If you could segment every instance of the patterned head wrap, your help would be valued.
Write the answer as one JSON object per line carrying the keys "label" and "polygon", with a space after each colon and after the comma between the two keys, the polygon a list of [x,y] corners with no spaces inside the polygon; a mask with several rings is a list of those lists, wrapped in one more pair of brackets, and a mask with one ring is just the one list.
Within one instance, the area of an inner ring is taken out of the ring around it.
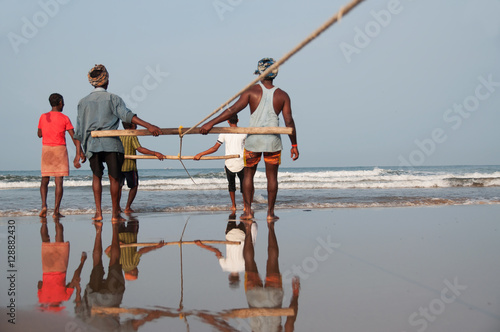
{"label": "patterned head wrap", "polygon": [[98,65],[96,64],[88,73],[88,79],[91,85],[95,87],[99,87],[104,85],[108,82],[109,76],[109,75],[104,65],[100,64]]}
{"label": "patterned head wrap", "polygon": [[[258,67],[254,74],[258,75],[262,74],[265,70],[275,63],[275,60],[272,58],[262,58],[258,63]],[[278,68],[275,68],[272,72],[267,75],[266,78],[274,78],[277,76],[278,72]]]}

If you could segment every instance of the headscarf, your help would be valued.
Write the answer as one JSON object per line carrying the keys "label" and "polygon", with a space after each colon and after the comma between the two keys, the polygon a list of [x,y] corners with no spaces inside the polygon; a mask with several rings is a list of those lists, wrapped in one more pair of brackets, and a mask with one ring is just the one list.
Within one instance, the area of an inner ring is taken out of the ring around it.
{"label": "headscarf", "polygon": [[[254,74],[258,75],[262,74],[265,70],[275,63],[275,60],[272,58],[263,58],[258,62],[258,66],[256,72],[255,70]],[[274,78],[277,76],[278,72],[278,68],[276,68],[265,77],[267,78]]]}
{"label": "headscarf", "polygon": [[[91,85],[95,87],[99,87],[104,85],[108,82],[109,76],[109,75],[104,65],[100,64],[98,65],[96,64],[88,73],[88,79]],[[101,72],[97,77],[93,77],[90,75],[96,71],[100,71]]]}

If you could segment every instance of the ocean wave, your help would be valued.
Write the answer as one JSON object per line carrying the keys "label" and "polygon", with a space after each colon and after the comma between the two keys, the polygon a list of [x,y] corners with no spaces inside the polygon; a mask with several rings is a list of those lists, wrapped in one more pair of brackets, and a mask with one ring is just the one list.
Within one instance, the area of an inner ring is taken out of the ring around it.
{"label": "ocean wave", "polygon": [[[283,189],[374,189],[429,188],[476,187],[493,187],[500,186],[500,171],[486,172],[461,172],[418,170],[407,170],[376,168],[365,170],[345,170],[281,171],[278,176],[279,186]],[[156,174],[150,172],[145,176],[140,175],[140,182],[141,190],[164,190],[168,191],[183,190],[217,190],[226,188],[227,184],[225,173],[210,171],[209,172],[194,174],[192,179],[184,174],[173,176],[167,172]],[[0,190],[38,188],[40,184],[40,177],[31,175],[0,175]],[[65,177],[64,184],[65,188],[92,187],[92,178],[89,174]],[[255,184],[257,189],[265,188],[267,182],[265,172],[257,171],[255,177]],[[108,187],[109,181],[103,177],[103,185]],[[49,186],[53,187],[55,182],[51,181]]]}

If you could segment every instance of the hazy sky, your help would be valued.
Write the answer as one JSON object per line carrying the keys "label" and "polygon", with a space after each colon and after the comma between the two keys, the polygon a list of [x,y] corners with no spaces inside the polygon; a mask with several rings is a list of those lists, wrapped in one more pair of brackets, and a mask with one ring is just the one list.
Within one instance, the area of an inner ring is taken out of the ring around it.
{"label": "hazy sky", "polygon": [[[282,165],[286,167],[319,166],[374,166],[472,164],[500,164],[500,0],[366,0],[280,68],[275,84],[289,93],[298,133],[300,159],[293,163],[289,157],[290,142],[285,135]],[[76,126],[76,108],[78,101],[93,89],[87,81],[87,72],[95,64],[103,63],[110,73],[109,91],[125,97],[129,107],[142,118],[163,128],[189,127],[202,119],[252,80],[257,61],[263,57],[280,58],[331,16],[349,0],[288,1],[238,0],[146,1],[101,1],[51,0],[29,1],[2,0],[1,23],[1,98],[3,125],[0,133],[2,158],[0,170],[35,170],[40,168],[41,141],[36,135],[39,115],[50,110],[47,96],[56,91],[65,97],[65,112]],[[179,151],[179,138],[174,136],[141,137],[142,146],[175,156]],[[183,155],[191,155],[211,147],[218,137],[190,135],[184,138]],[[178,161],[139,161],[141,168],[181,167]],[[221,161],[188,162],[187,168],[221,167]],[[249,111],[240,112],[240,126],[248,126]],[[74,147],[68,139],[70,158],[74,156]]]}

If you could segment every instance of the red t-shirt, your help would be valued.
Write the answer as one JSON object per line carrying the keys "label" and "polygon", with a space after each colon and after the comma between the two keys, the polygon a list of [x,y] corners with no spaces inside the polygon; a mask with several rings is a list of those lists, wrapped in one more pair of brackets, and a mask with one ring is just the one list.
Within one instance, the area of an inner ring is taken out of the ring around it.
{"label": "red t-shirt", "polygon": [[48,273],[43,273],[43,283],[42,288],[38,290],[39,303],[54,304],[60,303],[69,300],[74,290],[73,288],[66,288],[65,282],[66,276],[66,272],[50,272]]}
{"label": "red t-shirt", "polygon": [[39,120],[38,128],[42,130],[42,144],[51,146],[66,145],[65,134],[67,130],[74,129],[69,118],[61,112],[55,111],[50,111],[50,112],[42,114]]}

